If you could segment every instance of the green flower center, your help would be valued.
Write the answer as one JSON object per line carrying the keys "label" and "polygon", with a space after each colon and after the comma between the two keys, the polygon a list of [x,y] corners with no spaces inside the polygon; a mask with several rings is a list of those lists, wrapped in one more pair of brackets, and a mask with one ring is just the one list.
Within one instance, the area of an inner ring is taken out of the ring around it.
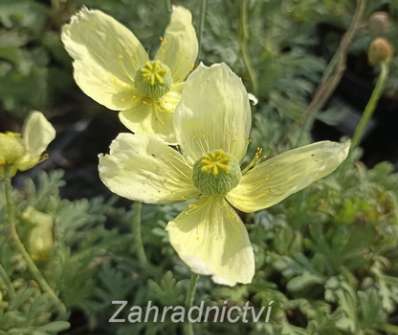
{"label": "green flower center", "polygon": [[156,59],[155,61],[147,61],[137,72],[135,78],[135,86],[138,93],[140,96],[156,99],[161,97],[168,92],[172,84],[172,78],[170,70],[166,65]]}
{"label": "green flower center", "polygon": [[222,150],[216,150],[206,154],[202,157],[194,164],[193,173],[193,182],[203,195],[224,195],[237,186],[242,175],[238,161],[226,153]]}

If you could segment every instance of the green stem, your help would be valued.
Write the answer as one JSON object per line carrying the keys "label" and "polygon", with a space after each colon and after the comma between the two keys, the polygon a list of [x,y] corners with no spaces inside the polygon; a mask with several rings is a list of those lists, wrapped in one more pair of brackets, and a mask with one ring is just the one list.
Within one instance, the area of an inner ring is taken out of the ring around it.
{"label": "green stem", "polygon": [[186,307],[190,307],[193,305],[196,291],[196,287],[199,276],[198,274],[192,273],[190,283],[185,302]]}
{"label": "green stem", "polygon": [[63,303],[55,293],[33,261],[30,256],[22,242],[18,234],[16,226],[15,214],[15,210],[11,194],[12,187],[11,184],[11,178],[6,178],[4,185],[5,195],[7,211],[8,222],[10,227],[10,233],[13,240],[18,251],[24,259],[30,272],[35,280],[39,285],[44,292],[52,299],[59,312],[61,318],[65,318],[67,314],[66,306]]}
{"label": "green stem", "polygon": [[145,252],[144,245],[142,239],[141,225],[142,219],[142,203],[138,202],[134,202],[133,207],[133,212],[132,229],[135,247],[135,250],[137,254],[138,259],[142,267],[146,268],[148,265],[148,260]]}
{"label": "green stem", "polygon": [[247,22],[248,20],[248,0],[241,0],[240,15],[240,46],[242,57],[249,79],[251,87],[253,94],[257,95],[257,85],[256,74],[251,63],[251,58],[250,60],[247,44],[249,37],[249,30]]}
{"label": "green stem", "polygon": [[0,263],[0,278],[4,283],[7,289],[7,292],[11,299],[13,299],[15,296],[15,291],[11,281],[7,273],[2,265]]}
{"label": "green stem", "polygon": [[[197,284],[199,276],[198,274],[192,273],[191,278],[186,297],[185,303],[185,307],[188,309],[193,306],[194,301],[195,297]],[[193,324],[189,322],[187,322],[184,327],[185,331],[184,330],[185,335],[194,335]]]}
{"label": "green stem", "polygon": [[362,139],[363,135],[372,116],[377,106],[378,101],[382,95],[384,87],[388,77],[389,71],[389,62],[385,62],[381,64],[381,70],[379,75],[377,81],[376,85],[368,102],[361,118],[355,130],[352,140],[351,151],[357,147],[360,143]]}
{"label": "green stem", "polygon": [[203,39],[203,35],[205,24],[205,23],[207,8],[208,1],[206,0],[201,0],[200,15],[199,27],[198,42],[198,60],[202,59],[201,58],[202,46]]}
{"label": "green stem", "polygon": [[336,52],[329,63],[324,73],[320,84],[316,91],[312,100],[304,112],[303,115],[295,126],[298,126],[300,129],[296,144],[296,147],[300,145],[303,136],[310,130],[317,115],[330,98],[338,85],[344,73],[346,66],[347,55],[352,41],[360,27],[366,7],[366,0],[357,0],[357,6],[349,28],[344,35]]}

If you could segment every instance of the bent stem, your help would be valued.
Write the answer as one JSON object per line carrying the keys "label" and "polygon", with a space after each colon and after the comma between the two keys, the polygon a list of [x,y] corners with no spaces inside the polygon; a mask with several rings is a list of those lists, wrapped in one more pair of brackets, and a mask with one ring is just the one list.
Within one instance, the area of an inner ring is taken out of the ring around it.
{"label": "bent stem", "polygon": [[133,205],[133,209],[132,230],[135,247],[135,251],[136,251],[139,262],[143,268],[147,268],[149,263],[148,264],[148,259],[146,255],[142,239],[141,225],[142,219],[142,203],[138,202],[134,202]]}
{"label": "bent stem", "polygon": [[383,92],[386,81],[388,77],[389,69],[389,63],[384,61],[381,65],[381,70],[379,75],[377,81],[376,85],[368,102],[361,118],[355,130],[352,140],[351,148],[351,152],[359,145],[362,139],[363,135],[370,120],[377,106],[377,104]]}
{"label": "bent stem", "polygon": [[18,251],[22,256],[27,265],[28,268],[36,282],[37,282],[43,291],[52,299],[54,304],[57,308],[59,312],[60,318],[66,318],[67,313],[67,309],[63,303],[55,293],[46,280],[31,258],[20,238],[17,231],[15,217],[15,210],[11,194],[12,187],[10,178],[6,178],[4,185],[5,198],[6,202],[7,214],[8,222],[10,227],[10,231],[11,237]]}
{"label": "bent stem", "polygon": [[[197,284],[199,276],[198,274],[192,273],[189,287],[188,289],[186,298],[185,303],[186,308],[189,309],[193,305],[195,297]],[[194,335],[193,326],[193,324],[188,321],[185,325],[185,332],[184,330],[185,335]]]}
{"label": "bent stem", "polygon": [[343,75],[346,68],[347,55],[352,42],[354,38],[361,26],[362,18],[366,9],[366,0],[357,0],[357,6],[349,28],[344,35],[334,56],[333,56],[324,73],[320,84],[315,93],[310,103],[304,112],[302,116],[295,126],[300,128],[299,134],[295,145],[299,146],[304,135],[307,131],[311,129],[313,123],[318,113],[328,101],[337,87]]}

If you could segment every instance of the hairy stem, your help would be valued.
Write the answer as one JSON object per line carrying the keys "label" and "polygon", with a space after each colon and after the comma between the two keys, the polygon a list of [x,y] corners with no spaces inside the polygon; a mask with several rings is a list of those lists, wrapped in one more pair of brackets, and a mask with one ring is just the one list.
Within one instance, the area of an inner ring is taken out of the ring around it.
{"label": "hairy stem", "polygon": [[148,259],[145,252],[144,245],[142,239],[141,225],[142,219],[142,203],[138,202],[134,202],[133,207],[133,212],[132,229],[135,247],[135,250],[137,254],[138,259],[142,267],[146,268],[148,265]]}
{"label": "hairy stem", "polygon": [[249,55],[248,48],[247,44],[249,39],[248,16],[248,0],[241,0],[240,15],[240,46],[242,57],[250,83],[253,94],[257,95],[257,83],[256,74],[253,68]]}
{"label": "hairy stem", "polygon": [[203,35],[205,24],[205,23],[207,8],[208,1],[206,0],[201,0],[200,15],[199,27],[198,42],[198,60],[202,59],[201,58],[202,46],[203,39]]}
{"label": "hairy stem", "polygon": [[369,100],[367,104],[360,120],[355,130],[352,140],[351,151],[357,147],[360,143],[362,139],[363,135],[372,116],[377,106],[377,104],[383,92],[384,87],[388,77],[389,71],[389,63],[384,61],[381,65],[381,70],[376,83],[375,87]]}
{"label": "hairy stem", "polygon": [[304,112],[302,117],[298,123],[298,125],[301,129],[297,141],[296,145],[300,145],[302,137],[312,126],[312,124],[318,112],[321,110],[335,90],[343,75],[346,67],[347,53],[352,41],[360,26],[366,5],[366,0],[357,0],[357,7],[350,26],[346,33],[344,35],[336,52],[326,69],[320,84],[307,108]]}
{"label": "hairy stem", "polygon": [[[185,307],[188,309],[193,305],[195,297],[197,284],[199,276],[198,274],[192,273],[191,278],[186,297],[185,303]],[[189,322],[187,322],[185,326],[185,332],[184,330],[185,335],[194,335],[193,324]]]}
{"label": "hairy stem", "polygon": [[36,282],[38,283],[41,288],[52,300],[54,304],[57,308],[59,312],[61,318],[65,318],[67,314],[67,311],[65,306],[47,282],[43,275],[37,267],[31,258],[19,236],[16,228],[15,209],[11,193],[12,189],[11,182],[11,178],[6,178],[4,185],[8,222],[9,224],[11,237],[18,251],[22,256],[27,265],[28,268]]}

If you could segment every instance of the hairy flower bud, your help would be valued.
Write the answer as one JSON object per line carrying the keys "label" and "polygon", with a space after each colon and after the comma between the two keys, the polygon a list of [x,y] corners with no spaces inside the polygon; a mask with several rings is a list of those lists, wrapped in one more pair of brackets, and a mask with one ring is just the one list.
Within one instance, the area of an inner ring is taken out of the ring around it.
{"label": "hairy flower bud", "polygon": [[237,186],[242,175],[238,161],[229,155],[228,155],[222,150],[216,150],[205,155],[195,163],[193,171],[193,183],[203,195],[225,195],[232,189]]}
{"label": "hairy flower bud", "polygon": [[368,55],[369,63],[373,65],[377,65],[390,60],[392,58],[393,54],[393,48],[387,39],[379,37],[373,40],[368,50]]}
{"label": "hairy flower bud", "polygon": [[139,69],[136,74],[135,79],[135,87],[139,95],[150,98],[156,99],[161,97],[168,92],[171,86],[172,82],[172,78],[170,70],[166,65],[156,59],[155,61],[147,61],[144,66]]}
{"label": "hairy flower bud", "polygon": [[390,20],[389,16],[387,12],[379,11],[374,13],[370,16],[368,24],[369,28],[371,34],[376,37],[379,36],[386,34],[390,31]]}
{"label": "hairy flower bud", "polygon": [[53,230],[53,220],[52,216],[41,212],[29,206],[24,212],[22,216],[25,220],[33,224],[33,227],[29,233],[27,247],[28,245],[28,250],[31,256],[34,261],[46,261],[54,245]]}

